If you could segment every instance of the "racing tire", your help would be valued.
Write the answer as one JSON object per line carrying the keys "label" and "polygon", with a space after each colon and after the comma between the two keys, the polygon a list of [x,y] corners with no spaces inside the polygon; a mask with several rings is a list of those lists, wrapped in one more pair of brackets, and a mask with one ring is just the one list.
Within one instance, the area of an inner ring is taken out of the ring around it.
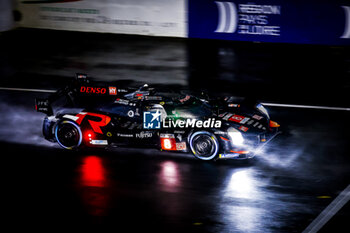
{"label": "racing tire", "polygon": [[192,152],[194,156],[198,159],[206,161],[215,160],[216,160],[219,150],[219,143],[215,135],[207,131],[197,131],[192,134],[189,139],[189,145]]}
{"label": "racing tire", "polygon": [[63,120],[59,122],[58,122],[54,129],[55,138],[59,145],[65,149],[71,150],[76,149],[81,145],[83,136],[82,137],[82,132],[80,128],[75,122],[68,120]]}

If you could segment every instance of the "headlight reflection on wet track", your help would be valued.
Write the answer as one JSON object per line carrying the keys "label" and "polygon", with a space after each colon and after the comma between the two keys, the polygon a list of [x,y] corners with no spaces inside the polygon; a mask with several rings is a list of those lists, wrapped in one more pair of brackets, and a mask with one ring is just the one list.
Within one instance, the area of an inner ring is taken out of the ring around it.
{"label": "headlight reflection on wet track", "polygon": [[233,171],[232,175],[229,178],[226,189],[224,192],[224,196],[229,197],[236,198],[257,199],[259,194],[258,188],[257,186],[257,182],[252,176],[252,171],[250,170],[244,169],[246,170]]}
{"label": "headlight reflection on wet track", "polygon": [[229,227],[228,231],[247,232],[255,231],[260,228],[259,225],[263,221],[263,217],[266,211],[262,208],[258,208],[252,204],[257,203],[263,198],[260,194],[264,192],[260,188],[262,184],[259,183],[265,181],[258,180],[257,176],[252,168],[244,168],[242,169],[235,170],[230,174],[228,174],[222,194],[222,199],[220,204],[221,218],[225,219],[225,222],[235,222],[234,226]]}
{"label": "headlight reflection on wet track", "polygon": [[175,162],[170,161],[166,161],[161,164],[161,168],[159,176],[159,182],[161,186],[165,191],[170,192],[176,192],[180,184],[180,178],[178,166]]}

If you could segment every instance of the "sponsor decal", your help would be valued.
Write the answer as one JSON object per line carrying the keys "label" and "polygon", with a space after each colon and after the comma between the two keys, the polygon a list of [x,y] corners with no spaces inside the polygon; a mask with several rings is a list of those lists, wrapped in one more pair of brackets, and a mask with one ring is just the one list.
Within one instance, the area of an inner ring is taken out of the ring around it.
{"label": "sponsor decal", "polygon": [[124,99],[117,98],[114,103],[123,104],[124,105],[128,105],[129,103],[129,101]]}
{"label": "sponsor decal", "polygon": [[143,115],[143,128],[146,129],[160,129],[161,127],[161,114],[159,110],[155,111],[145,111]]}
{"label": "sponsor decal", "polygon": [[250,120],[251,119],[247,117],[245,118],[239,123],[244,124],[246,123],[246,122]]}
{"label": "sponsor decal", "polygon": [[129,90],[123,89],[118,89],[118,93],[127,93],[128,91]]}
{"label": "sponsor decal", "polygon": [[247,132],[249,128],[244,126],[240,126],[239,129],[240,130],[244,132]]}
{"label": "sponsor decal", "polygon": [[250,118],[238,115],[236,115],[232,116],[230,119],[229,117],[229,121],[232,121],[243,124],[247,122]]}
{"label": "sponsor decal", "polygon": [[234,158],[239,157],[239,155],[235,153],[231,153],[229,154],[219,154],[219,158],[224,159],[230,158]]}
{"label": "sponsor decal", "polygon": [[179,142],[181,143],[176,143],[176,150],[179,150],[177,151],[181,150],[180,151],[185,150],[186,150],[186,142]]}
{"label": "sponsor decal", "polygon": [[76,78],[79,79],[87,79],[87,75],[86,74],[82,74],[78,73],[77,75],[76,73]]}
{"label": "sponsor decal", "polygon": [[145,96],[145,99],[148,100],[158,100],[158,101],[162,100],[162,97],[160,96]]}
{"label": "sponsor decal", "polygon": [[80,91],[81,93],[94,94],[105,94],[106,92],[106,88],[96,87],[91,87],[81,86]]}
{"label": "sponsor decal", "polygon": [[117,88],[115,87],[109,87],[109,95],[117,95]]}
{"label": "sponsor decal", "polygon": [[259,115],[253,115],[253,117],[252,118],[257,120],[261,120],[263,117]]}
{"label": "sponsor decal", "polygon": [[91,140],[90,143],[94,145],[108,145],[108,141],[106,140]]}
{"label": "sponsor decal", "polygon": [[127,112],[128,117],[132,118],[133,116],[134,118],[135,113],[134,115],[134,111],[130,110]]}
{"label": "sponsor decal", "polygon": [[173,134],[160,134],[161,148],[165,150],[176,150],[176,142]]}
{"label": "sponsor decal", "polygon": [[253,126],[253,127],[257,127],[259,124],[259,122],[256,122]]}
{"label": "sponsor decal", "polygon": [[224,113],[222,113],[218,115],[218,117],[223,118],[225,115],[226,114],[228,113],[226,112]]}
{"label": "sponsor decal", "polygon": [[227,120],[234,114],[231,113],[229,113],[223,117],[223,120]]}
{"label": "sponsor decal", "polygon": [[146,138],[150,138],[154,135],[153,134],[152,132],[145,131],[141,131],[141,132],[136,134],[136,138],[142,138],[140,139]]}
{"label": "sponsor decal", "polygon": [[175,138],[174,134],[170,134],[162,133],[161,135],[160,133],[160,138]]}
{"label": "sponsor decal", "polygon": [[111,132],[107,132],[107,134],[106,134],[108,137],[112,137],[112,133]]}
{"label": "sponsor decal", "polygon": [[232,104],[228,104],[228,107],[235,107],[236,108],[241,106],[239,104],[235,104],[231,103]]}
{"label": "sponsor decal", "polygon": [[190,98],[189,94],[188,96],[187,94],[183,99],[179,99],[180,102],[182,103],[189,100]]}
{"label": "sponsor decal", "polygon": [[182,141],[182,136],[183,135],[179,134],[175,137],[180,141]]}
{"label": "sponsor decal", "polygon": [[244,117],[239,115],[235,115],[230,118],[228,119],[231,121],[233,121],[239,123],[244,119],[246,118]]}
{"label": "sponsor decal", "polygon": [[127,134],[117,133],[118,138],[119,137],[124,137],[131,138],[134,136],[131,134]]}
{"label": "sponsor decal", "polygon": [[46,112],[49,111],[49,105],[50,107],[49,100],[45,99],[47,100],[42,100],[38,99],[36,100],[36,104],[35,106],[37,111],[42,111]]}
{"label": "sponsor decal", "polygon": [[253,120],[249,120],[251,121],[248,121],[247,125],[250,125],[256,121]]}
{"label": "sponsor decal", "polygon": [[175,130],[174,133],[183,134],[186,132],[184,131]]}

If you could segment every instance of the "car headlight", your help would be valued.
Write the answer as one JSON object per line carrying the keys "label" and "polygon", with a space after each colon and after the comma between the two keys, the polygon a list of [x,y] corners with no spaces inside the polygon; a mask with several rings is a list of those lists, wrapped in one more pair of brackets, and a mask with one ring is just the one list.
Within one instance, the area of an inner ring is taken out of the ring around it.
{"label": "car headlight", "polygon": [[232,127],[230,127],[227,132],[228,132],[228,134],[230,138],[231,143],[236,146],[240,146],[244,143],[244,139],[241,132],[240,132],[236,129]]}
{"label": "car headlight", "polygon": [[270,118],[268,112],[265,107],[261,104],[258,104],[256,107],[260,112],[264,114],[269,118]]}

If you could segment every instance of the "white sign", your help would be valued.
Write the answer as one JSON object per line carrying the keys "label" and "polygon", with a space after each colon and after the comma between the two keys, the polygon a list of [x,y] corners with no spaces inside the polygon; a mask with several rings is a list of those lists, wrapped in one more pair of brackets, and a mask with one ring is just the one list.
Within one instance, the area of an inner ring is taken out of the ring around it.
{"label": "white sign", "polygon": [[82,31],[104,32],[156,36],[187,37],[186,26],[186,19],[185,0],[172,1],[154,0],[117,0],[119,1],[109,0],[100,1],[92,0],[80,0],[74,1],[60,0],[53,2],[43,3],[43,0],[18,0],[18,10],[22,13],[23,17],[20,26],[26,27],[56,29]]}

